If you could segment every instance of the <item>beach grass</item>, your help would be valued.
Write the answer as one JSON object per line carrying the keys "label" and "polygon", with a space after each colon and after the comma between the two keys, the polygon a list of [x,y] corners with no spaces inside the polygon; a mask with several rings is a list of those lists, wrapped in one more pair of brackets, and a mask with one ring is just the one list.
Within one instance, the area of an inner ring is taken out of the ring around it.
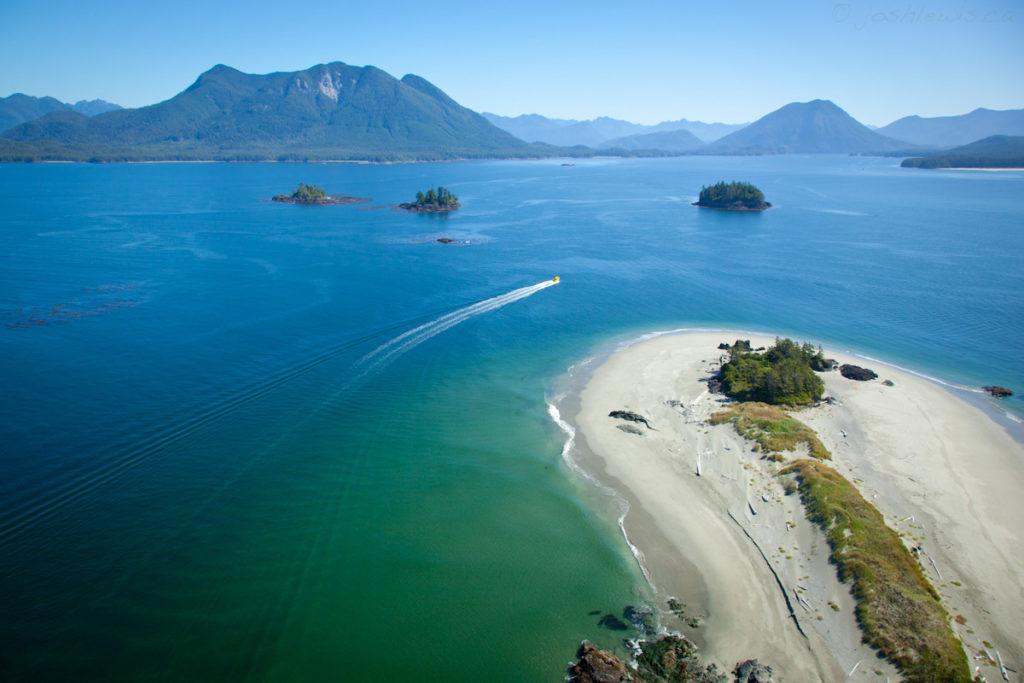
{"label": "beach grass", "polygon": [[789,415],[779,407],[756,402],[746,402],[734,405],[727,410],[719,411],[711,415],[711,424],[732,423],[739,434],[757,443],[765,454],[770,455],[795,450],[799,444],[805,443],[811,456],[820,460],[831,460],[831,455],[812,429]]}
{"label": "beach grass", "polygon": [[952,632],[947,613],[918,563],[896,533],[885,524],[883,516],[842,475],[822,463],[808,459],[800,459],[788,465],[779,474],[793,473],[798,477],[800,494],[809,519],[825,532],[831,548],[831,560],[838,568],[841,580],[852,582],[857,614],[866,641],[900,668],[909,682],[935,681],[965,683],[971,680],[968,664],[961,644]]}

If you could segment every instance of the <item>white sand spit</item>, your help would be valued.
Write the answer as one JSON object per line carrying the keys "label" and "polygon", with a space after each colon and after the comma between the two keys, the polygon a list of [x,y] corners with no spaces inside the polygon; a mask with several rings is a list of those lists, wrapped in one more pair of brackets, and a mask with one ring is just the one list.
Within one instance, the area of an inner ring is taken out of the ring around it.
{"label": "white sand spit", "polygon": [[[788,681],[898,680],[895,670],[861,642],[848,585],[839,584],[824,535],[805,519],[798,495],[786,495],[775,473],[780,466],[764,459],[728,425],[707,425],[709,413],[722,408],[723,397],[709,394],[702,380],[718,369],[720,342],[749,337],[755,347],[769,345],[775,340],[742,333],[697,333],[658,336],[612,354],[593,374],[580,397],[580,413],[575,417],[583,467],[626,497],[632,505],[624,524],[662,601],[675,596],[686,606],[685,617],[703,617],[697,629],[680,621],[672,623],[700,644],[705,657],[727,669],[745,658],[758,658]],[[976,658],[987,640],[1010,668],[1024,672],[1024,493],[1024,447],[982,411],[933,383],[886,366],[825,351],[827,356],[876,370],[880,378],[869,382],[848,381],[837,372],[825,373],[826,393],[837,401],[794,414],[814,429],[833,454],[831,465],[856,484],[909,544],[922,547],[921,563],[950,613],[963,619],[952,626],[965,645],[970,663],[991,680],[999,680],[998,667]],[[630,410],[645,416],[653,428],[608,417],[611,410]],[[626,425],[639,429],[640,435],[618,428]]]}

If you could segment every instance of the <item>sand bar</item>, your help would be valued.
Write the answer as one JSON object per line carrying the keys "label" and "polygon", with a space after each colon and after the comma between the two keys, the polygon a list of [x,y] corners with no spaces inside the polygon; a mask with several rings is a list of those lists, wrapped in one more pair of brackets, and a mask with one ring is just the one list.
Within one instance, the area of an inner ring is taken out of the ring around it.
{"label": "sand bar", "polygon": [[[750,338],[755,347],[770,345],[774,339],[745,333],[695,332],[650,338],[612,354],[594,371],[579,397],[580,410],[575,419],[581,467],[620,493],[632,506],[623,524],[660,599],[676,597],[686,605],[686,616],[703,617],[697,629],[669,618],[669,624],[696,640],[707,658],[730,670],[737,661],[755,656],[789,681],[898,680],[895,670],[861,643],[849,588],[837,580],[824,536],[805,519],[799,497],[785,494],[774,468],[728,425],[706,425],[708,414],[721,408],[725,397],[709,394],[703,381],[718,368],[720,342]],[[824,373],[826,392],[836,403],[802,411],[795,416],[815,429],[834,457],[830,465],[850,479],[909,543],[922,546],[921,563],[950,613],[964,620],[952,626],[965,645],[972,671],[977,667],[990,681],[1001,680],[998,668],[975,656],[986,650],[1016,671],[1024,671],[1024,462],[1024,447],[983,411],[926,379],[877,363],[825,350],[827,356],[876,370],[880,378],[869,382],[848,381],[837,372]],[[608,417],[611,410],[630,410],[645,416],[653,429]]]}

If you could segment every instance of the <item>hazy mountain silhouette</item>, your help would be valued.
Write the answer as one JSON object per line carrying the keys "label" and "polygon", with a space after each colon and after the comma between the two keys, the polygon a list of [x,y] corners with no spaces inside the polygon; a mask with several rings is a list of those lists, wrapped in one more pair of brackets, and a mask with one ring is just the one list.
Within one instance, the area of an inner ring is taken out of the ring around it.
{"label": "hazy mountain silhouette", "polygon": [[963,145],[995,135],[1024,136],[1024,109],[998,111],[982,108],[978,108],[966,115],[924,118],[915,115],[902,118],[877,130],[880,134],[920,145],[940,147],[948,147]]}
{"label": "hazy mountain silhouette", "polygon": [[907,143],[892,139],[870,130],[829,100],[814,100],[806,103],[790,103],[768,114],[746,127],[700,149],[700,153],[721,154],[839,153],[866,153],[891,151],[910,147]]}

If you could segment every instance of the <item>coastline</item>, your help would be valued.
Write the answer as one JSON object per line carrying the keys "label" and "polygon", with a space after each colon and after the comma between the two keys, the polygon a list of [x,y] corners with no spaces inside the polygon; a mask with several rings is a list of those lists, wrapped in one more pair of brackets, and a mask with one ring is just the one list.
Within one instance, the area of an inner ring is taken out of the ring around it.
{"label": "coastline", "polygon": [[[838,582],[824,535],[805,518],[798,496],[787,496],[766,462],[729,426],[704,424],[725,397],[709,394],[701,381],[717,367],[719,342],[750,338],[754,346],[768,346],[774,339],[745,332],[700,332],[645,337],[596,363],[574,406],[567,400],[563,413],[575,429],[575,464],[589,477],[619,494],[630,507],[619,523],[656,595],[664,624],[696,641],[707,659],[725,668],[752,656],[770,665],[786,680],[839,680],[879,680],[877,672],[896,678],[897,672],[861,642],[849,586]],[[1024,607],[1024,551],[1016,530],[1023,511],[1016,494],[1024,484],[1024,447],[980,408],[913,372],[829,350],[828,357],[874,368],[881,377],[865,383],[844,379],[838,372],[823,373],[827,394],[839,402],[802,411],[795,416],[813,428],[833,454],[831,463],[885,516],[887,524],[924,549],[922,566],[951,616],[963,617],[952,625],[965,646],[970,665],[996,681],[1000,671],[973,657],[984,649],[1017,670],[1023,665],[1022,630],[1014,618]],[[618,429],[622,422],[607,417],[610,410],[631,410],[646,416],[654,428],[635,435]],[[687,616],[707,616],[697,629],[664,610],[669,596],[684,602]],[[696,476],[697,454],[701,455],[701,476]]]}
{"label": "coastline", "polygon": [[994,171],[998,172],[1009,171],[1024,171],[1024,167],[945,167],[935,170],[944,170],[963,171],[967,170],[976,171]]}

